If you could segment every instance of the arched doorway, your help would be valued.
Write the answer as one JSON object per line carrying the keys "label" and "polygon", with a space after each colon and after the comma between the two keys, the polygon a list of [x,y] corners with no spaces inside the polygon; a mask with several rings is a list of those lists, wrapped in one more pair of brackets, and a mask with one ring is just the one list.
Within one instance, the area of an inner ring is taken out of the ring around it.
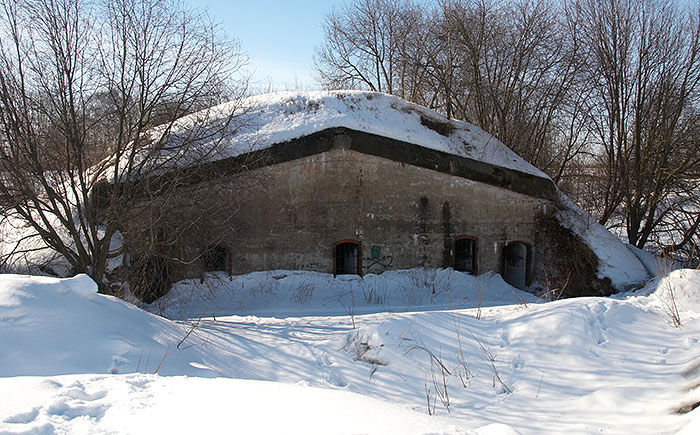
{"label": "arched doorway", "polygon": [[229,249],[227,247],[220,245],[213,245],[206,249],[202,256],[203,270],[206,272],[212,272],[223,271],[231,274]]}
{"label": "arched doorway", "polygon": [[462,236],[454,240],[454,270],[468,272],[474,274],[476,273],[476,239],[469,236]]}
{"label": "arched doorway", "polygon": [[511,242],[503,248],[503,279],[508,283],[516,288],[523,289],[529,285],[530,281],[529,271],[530,261],[530,248],[528,244],[520,242]]}
{"label": "arched doorway", "polygon": [[334,275],[345,274],[354,274],[361,275],[361,267],[360,244],[359,242],[350,240],[344,240],[334,244]]}

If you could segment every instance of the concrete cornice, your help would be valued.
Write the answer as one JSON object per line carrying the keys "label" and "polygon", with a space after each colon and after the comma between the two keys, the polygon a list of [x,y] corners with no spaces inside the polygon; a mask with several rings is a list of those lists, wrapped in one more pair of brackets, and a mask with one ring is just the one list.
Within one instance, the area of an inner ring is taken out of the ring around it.
{"label": "concrete cornice", "polygon": [[244,164],[251,169],[299,159],[325,152],[338,147],[411,165],[507,189],[516,192],[553,201],[556,197],[556,187],[552,180],[515,170],[493,165],[469,158],[423,147],[415,144],[343,127],[338,127],[320,131],[303,137],[272,145],[261,150],[207,164],[222,169]]}

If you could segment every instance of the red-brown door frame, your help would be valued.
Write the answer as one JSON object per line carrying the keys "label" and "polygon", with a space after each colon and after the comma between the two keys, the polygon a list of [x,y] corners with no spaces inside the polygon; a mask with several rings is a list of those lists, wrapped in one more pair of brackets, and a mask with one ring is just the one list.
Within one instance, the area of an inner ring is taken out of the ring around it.
{"label": "red-brown door frame", "polygon": [[333,273],[334,277],[337,276],[336,259],[336,254],[338,245],[348,243],[354,244],[358,246],[358,275],[362,277],[362,245],[360,241],[351,239],[344,239],[337,242],[333,245]]}

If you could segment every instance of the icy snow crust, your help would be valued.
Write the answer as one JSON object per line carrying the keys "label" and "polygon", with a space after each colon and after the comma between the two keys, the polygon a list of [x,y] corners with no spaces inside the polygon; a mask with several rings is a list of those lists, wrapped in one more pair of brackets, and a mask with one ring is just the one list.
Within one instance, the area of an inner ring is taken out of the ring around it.
{"label": "icy snow crust", "polygon": [[[97,294],[95,285],[83,276],[65,280],[0,274],[0,433],[153,433],[210,432],[329,434],[339,433],[530,434],[590,433],[627,434],[695,434],[700,426],[700,408],[681,415],[675,410],[700,402],[700,301],[700,270],[677,270],[650,283],[640,291],[609,298],[580,298],[549,302],[462,309],[433,306],[432,311],[395,313],[387,306],[380,312],[350,316],[340,301],[333,315],[280,318],[266,317],[262,308],[245,316],[200,317],[202,307],[193,303],[188,321],[175,322],[149,314],[112,297]],[[487,305],[502,299],[512,289],[497,280],[481,280],[480,294]],[[682,319],[682,328],[674,328],[665,312],[672,291]],[[441,385],[448,385],[449,404],[435,397]],[[466,286],[476,285],[456,275],[450,278]],[[428,416],[426,393],[430,395],[434,416]],[[448,291],[440,283],[435,294]],[[448,371],[443,384],[441,364]],[[294,275],[299,284],[306,277]],[[302,305],[318,303],[312,298]]]}
{"label": "icy snow crust", "polygon": [[[342,127],[371,133],[511,169],[548,179],[547,175],[528,163],[491,135],[471,124],[448,119],[439,113],[387,94],[362,91],[303,92],[301,93],[289,92],[266,94],[251,97],[242,103],[226,103],[212,109],[205,114],[212,122],[229,117],[232,111],[240,115],[232,124],[241,129],[229,138],[217,158],[225,158],[264,148],[331,128]],[[455,129],[447,137],[421,124],[421,116],[431,121],[450,124]],[[195,113],[180,120],[179,129],[186,129],[204,115]]]}

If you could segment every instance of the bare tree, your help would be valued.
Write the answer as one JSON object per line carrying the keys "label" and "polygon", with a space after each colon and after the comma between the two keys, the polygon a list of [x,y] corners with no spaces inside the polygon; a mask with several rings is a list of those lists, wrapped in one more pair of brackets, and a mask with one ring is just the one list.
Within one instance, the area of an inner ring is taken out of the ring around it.
{"label": "bare tree", "polygon": [[428,26],[428,39],[426,43],[425,68],[427,72],[430,85],[424,88],[424,100],[429,101],[428,107],[444,112],[448,118],[464,118],[464,110],[456,113],[461,97],[466,89],[465,83],[459,81],[464,75],[461,66],[469,62],[464,52],[460,50],[456,34],[458,30],[455,26],[453,14],[455,7],[460,4],[445,1],[432,10]]}
{"label": "bare tree", "polygon": [[423,47],[411,38],[420,38],[424,32],[423,9],[409,0],[359,0],[344,5],[327,16],[324,24],[325,44],[316,51],[316,68],[324,85],[329,88],[362,88],[399,95],[404,98],[411,98],[416,86],[415,78],[421,74],[420,59],[412,58],[408,55],[422,55]]}
{"label": "bare tree", "polygon": [[[569,131],[565,128],[575,114],[574,109],[567,106],[571,99],[580,63],[579,48],[576,42],[575,27],[570,26],[555,3],[544,0],[534,2],[526,1],[498,4],[484,0],[476,2],[450,2],[449,17],[454,36],[464,59],[462,72],[464,88],[455,94],[460,116],[490,132],[531,163],[549,173],[556,174],[559,168],[555,165],[572,156],[560,156],[553,144],[557,136]],[[562,152],[571,154],[572,148],[565,146]]]}
{"label": "bare tree", "polygon": [[[141,222],[140,233],[151,232],[150,239],[142,242],[143,247],[163,238],[176,237],[180,230],[158,235],[157,222],[163,217],[168,198],[178,197],[173,203],[183,204],[183,197],[174,194],[176,188],[188,182],[181,175],[190,173],[187,168],[207,160],[214,153],[227,131],[231,131],[237,122],[234,115],[219,116],[217,124],[208,123],[209,113],[202,110],[226,99],[240,100],[245,91],[246,79],[239,74],[245,61],[236,42],[227,41],[206,15],[187,9],[176,0],[116,0],[91,2],[78,0],[0,0],[0,202],[8,207],[14,217],[23,220],[46,245],[61,255],[75,273],[87,273],[105,290],[107,259],[117,254],[110,245],[116,232],[130,229],[129,222]],[[185,127],[177,119],[192,113]]]}
{"label": "bare tree", "polygon": [[429,7],[419,7],[411,3],[397,0],[360,0],[347,4],[339,12],[329,15],[326,21],[326,41],[317,56],[317,68],[326,87],[356,86],[394,94],[442,112],[448,116],[469,121],[490,132],[530,162],[560,179],[567,165],[585,149],[581,135],[571,138],[571,133],[579,134],[580,102],[574,94],[582,89],[575,81],[582,61],[575,33],[580,29],[570,23],[562,13],[563,9],[546,0],[507,2],[443,0]]}
{"label": "bare tree", "polygon": [[660,243],[670,249],[680,249],[691,241],[698,228],[698,169],[700,154],[698,102],[700,87],[700,13],[697,9],[685,11],[673,1],[663,0],[640,2],[628,0],[583,0],[572,5],[585,28],[584,41],[591,53],[587,77],[594,91],[593,119],[601,152],[600,162],[605,174],[602,178],[602,208],[599,219],[601,223],[611,224],[618,215],[625,227],[629,242],[641,248],[645,246],[656,229],[666,226],[672,221],[685,221],[684,225],[675,227],[681,234]]}

